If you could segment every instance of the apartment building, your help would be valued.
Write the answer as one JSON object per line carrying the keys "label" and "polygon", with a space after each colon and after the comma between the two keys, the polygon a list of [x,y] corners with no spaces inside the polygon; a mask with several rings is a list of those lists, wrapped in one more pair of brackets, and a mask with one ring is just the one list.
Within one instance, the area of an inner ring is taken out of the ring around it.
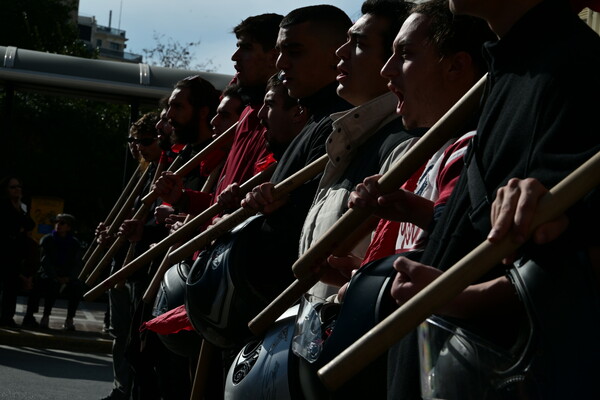
{"label": "apartment building", "polygon": [[98,24],[95,16],[77,15],[77,23],[79,31],[79,37],[89,49],[98,51],[98,58],[105,60],[118,61],[134,63],[141,63],[143,58],[142,55],[131,53],[125,51],[127,38],[125,30],[118,29],[111,26],[112,14],[112,10],[109,19],[109,26],[103,26]]}

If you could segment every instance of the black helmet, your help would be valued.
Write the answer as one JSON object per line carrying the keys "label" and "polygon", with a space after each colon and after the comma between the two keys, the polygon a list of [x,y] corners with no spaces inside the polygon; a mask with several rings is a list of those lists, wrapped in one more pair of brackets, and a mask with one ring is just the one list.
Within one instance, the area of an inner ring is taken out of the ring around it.
{"label": "black helmet", "polygon": [[292,245],[289,239],[267,228],[264,215],[258,215],[248,219],[228,233],[222,236],[209,248],[201,253],[195,262],[187,279],[186,298],[185,302],[188,315],[193,326],[204,338],[217,347],[231,348],[245,344],[252,336],[247,324],[293,281],[291,267],[297,256],[297,242]]}
{"label": "black helmet", "polygon": [[471,331],[457,325],[453,321],[434,315],[421,324],[418,329],[418,337],[421,374],[421,387],[424,398],[441,398],[451,400],[504,400],[514,398],[510,395],[510,390],[503,390],[508,385],[514,385],[524,380],[523,375],[505,373],[515,365],[515,360],[509,352],[488,341]]}
{"label": "black helmet", "polygon": [[[180,262],[170,267],[165,274],[161,283],[155,299],[152,315],[156,317],[176,308],[184,304],[185,298],[185,284],[190,268],[188,262]],[[201,339],[197,332],[184,330],[177,333],[167,335],[157,334],[163,344],[171,351],[181,356],[188,357],[194,354],[199,354]]]}

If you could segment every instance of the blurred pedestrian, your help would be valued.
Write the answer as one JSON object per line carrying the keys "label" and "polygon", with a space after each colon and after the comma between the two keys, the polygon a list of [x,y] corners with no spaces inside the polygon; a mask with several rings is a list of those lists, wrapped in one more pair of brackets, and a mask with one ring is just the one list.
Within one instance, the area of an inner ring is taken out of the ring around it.
{"label": "blurred pedestrian", "polygon": [[[51,312],[57,298],[62,295],[68,299],[67,315],[62,329],[73,331],[75,327],[73,321],[75,314],[84,292],[84,285],[77,277],[82,267],[82,252],[83,248],[80,242],[74,235],[75,218],[69,214],[58,214],[55,219],[54,230],[40,239],[41,250],[40,269],[34,277],[33,287],[28,299],[27,308],[22,325],[26,327],[33,327],[48,328]],[[43,315],[39,323],[35,319],[34,315],[38,310],[41,296],[45,298]]]}
{"label": "blurred pedestrian", "polygon": [[30,288],[31,280],[27,276],[27,272],[25,267],[31,247],[31,232],[36,225],[30,216],[26,205],[23,201],[22,181],[14,176],[7,176],[0,181],[0,219],[2,223],[0,230],[0,252],[1,256],[0,269],[0,289],[2,293],[1,299],[0,326],[16,327],[14,319],[16,307],[17,295],[21,289],[26,289]]}

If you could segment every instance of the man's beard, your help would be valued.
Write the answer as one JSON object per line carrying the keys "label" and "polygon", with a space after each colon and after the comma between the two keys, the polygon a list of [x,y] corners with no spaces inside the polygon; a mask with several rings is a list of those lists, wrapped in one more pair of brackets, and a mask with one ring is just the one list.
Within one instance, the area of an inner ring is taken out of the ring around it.
{"label": "man's beard", "polygon": [[278,161],[279,161],[289,145],[289,143],[282,143],[266,140],[265,142],[265,146],[268,151],[272,153],[273,153],[273,157]]}
{"label": "man's beard", "polygon": [[199,130],[199,117],[195,117],[187,124],[180,124],[173,121],[172,123],[173,127],[173,131],[172,136],[176,144],[189,144],[194,143],[198,140]]}

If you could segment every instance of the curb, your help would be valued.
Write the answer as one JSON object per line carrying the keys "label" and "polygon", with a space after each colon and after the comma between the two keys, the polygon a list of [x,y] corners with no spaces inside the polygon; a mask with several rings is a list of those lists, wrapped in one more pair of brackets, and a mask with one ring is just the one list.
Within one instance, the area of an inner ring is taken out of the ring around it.
{"label": "curb", "polygon": [[83,332],[68,332],[57,330],[53,330],[37,331],[17,328],[13,329],[7,328],[0,328],[0,344],[15,347],[24,347],[45,348],[87,353],[95,353],[110,354],[112,351],[112,340],[108,335],[102,336],[97,333]]}

